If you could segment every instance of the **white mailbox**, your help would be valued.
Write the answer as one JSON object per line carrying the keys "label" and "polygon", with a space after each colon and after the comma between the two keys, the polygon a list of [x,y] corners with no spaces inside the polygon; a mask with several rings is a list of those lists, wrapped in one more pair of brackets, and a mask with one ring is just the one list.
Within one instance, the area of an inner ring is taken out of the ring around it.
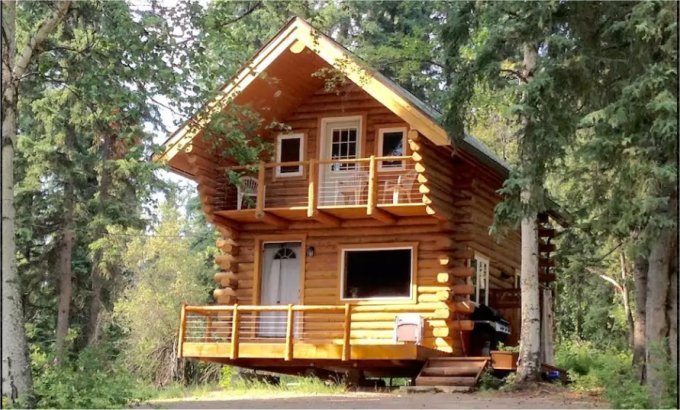
{"label": "white mailbox", "polygon": [[396,316],[394,332],[394,342],[410,342],[420,344],[423,338],[424,321],[421,315],[409,313],[410,314],[399,314]]}

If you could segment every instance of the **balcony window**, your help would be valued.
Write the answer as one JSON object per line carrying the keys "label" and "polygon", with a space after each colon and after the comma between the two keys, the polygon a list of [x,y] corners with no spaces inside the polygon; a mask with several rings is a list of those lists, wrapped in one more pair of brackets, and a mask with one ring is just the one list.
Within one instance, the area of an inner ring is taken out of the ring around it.
{"label": "balcony window", "polygon": [[342,299],[405,298],[410,298],[413,278],[413,247],[402,247],[398,248],[359,248],[355,249],[347,248],[342,250]]}
{"label": "balcony window", "polygon": [[[382,157],[387,156],[401,156],[405,155],[405,144],[406,128],[402,127],[395,128],[383,128],[379,130],[378,137],[378,156]],[[380,161],[379,168],[380,171],[387,171],[404,170],[404,161],[398,160],[396,161]]]}
{"label": "balcony window", "polygon": [[[283,134],[278,136],[277,141],[277,162],[299,162],[303,161],[304,139],[304,134]],[[303,169],[302,165],[288,165],[276,167],[276,176],[280,177],[303,176]]]}

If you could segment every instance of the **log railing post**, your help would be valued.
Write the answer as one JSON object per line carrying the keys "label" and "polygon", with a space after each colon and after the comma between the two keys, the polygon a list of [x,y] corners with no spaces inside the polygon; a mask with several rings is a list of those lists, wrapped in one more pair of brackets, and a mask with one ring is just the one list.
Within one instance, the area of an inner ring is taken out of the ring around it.
{"label": "log railing post", "polygon": [[350,335],[351,331],[351,305],[348,303],[346,303],[344,313],[344,328],[342,358],[343,362],[349,360],[351,355]]}
{"label": "log railing post", "polygon": [[367,215],[371,215],[375,213],[375,211],[377,204],[377,192],[378,194],[377,183],[376,162],[374,154],[370,156],[369,165],[368,192],[367,207]]}
{"label": "log railing post", "polygon": [[231,351],[230,358],[233,360],[238,359],[239,351],[239,320],[240,318],[238,308],[238,304],[234,304],[233,307],[232,325],[231,344]]}
{"label": "log railing post", "polygon": [[183,357],[183,346],[186,328],[186,319],[187,321],[186,312],[186,303],[183,303],[181,308],[180,319],[180,326],[178,338],[178,357]]}
{"label": "log railing post", "polygon": [[309,173],[308,196],[308,202],[307,217],[310,218],[314,216],[316,212],[317,204],[316,192],[317,188],[317,182],[318,174],[315,159],[311,159],[309,163],[309,167],[308,171]]}
{"label": "log railing post", "polygon": [[258,171],[258,181],[256,201],[256,216],[260,217],[259,216],[264,214],[265,200],[265,163],[262,161],[260,161]]}
{"label": "log railing post", "polygon": [[285,355],[284,359],[287,361],[291,361],[293,354],[293,328],[294,316],[293,305],[289,304],[288,306],[286,328],[286,342]]}

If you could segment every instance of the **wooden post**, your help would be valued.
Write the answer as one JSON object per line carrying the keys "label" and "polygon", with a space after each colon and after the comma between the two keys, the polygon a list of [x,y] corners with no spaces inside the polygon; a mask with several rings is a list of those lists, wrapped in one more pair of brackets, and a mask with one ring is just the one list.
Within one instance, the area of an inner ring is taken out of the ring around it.
{"label": "wooden post", "polygon": [[233,307],[232,325],[231,346],[231,353],[230,358],[233,360],[238,359],[239,349],[238,350],[239,344],[239,321],[238,308],[238,304],[234,304]]}
{"label": "wooden post", "polygon": [[294,316],[293,305],[289,304],[288,306],[286,328],[286,347],[284,360],[289,361],[292,359],[293,351],[293,328]]}
{"label": "wooden post", "polygon": [[265,204],[265,197],[264,199],[265,191],[265,163],[262,161],[259,162],[258,177],[258,182],[256,202],[256,215],[262,215],[264,210]]}
{"label": "wooden post", "polygon": [[308,202],[307,217],[310,218],[314,216],[317,207],[316,200],[316,187],[317,183],[318,173],[316,169],[316,159],[311,159],[309,163],[309,171],[308,198]]}
{"label": "wooden post", "polygon": [[185,334],[186,324],[186,313],[185,309],[187,304],[183,302],[180,315],[180,326],[178,338],[178,357],[183,357],[183,346]]}
{"label": "wooden post", "polygon": [[343,347],[342,356],[342,360],[345,361],[349,360],[351,355],[350,337],[351,327],[351,305],[348,303],[345,304],[344,326]]}
{"label": "wooden post", "polygon": [[368,193],[367,208],[367,215],[373,215],[375,211],[376,207],[377,189],[377,182],[376,165],[375,156],[371,154],[369,165]]}
{"label": "wooden post", "polygon": [[206,326],[204,338],[204,342],[209,343],[210,341],[212,330],[212,315],[208,315],[206,318]]}

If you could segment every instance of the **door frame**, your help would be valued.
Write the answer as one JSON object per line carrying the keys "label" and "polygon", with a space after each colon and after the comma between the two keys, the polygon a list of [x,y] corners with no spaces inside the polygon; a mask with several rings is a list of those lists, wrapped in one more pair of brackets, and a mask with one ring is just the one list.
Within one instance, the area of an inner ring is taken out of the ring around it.
{"label": "door frame", "polygon": [[[317,156],[318,160],[326,160],[331,158],[325,158],[325,152],[329,146],[327,131],[328,125],[336,122],[357,121],[359,122],[359,128],[357,152],[357,158],[363,158],[363,155],[367,152],[366,148],[367,128],[367,115],[364,111],[359,113],[347,113],[336,115],[330,115],[319,118],[318,131],[318,147]],[[319,167],[319,178],[323,177],[322,172],[323,167]]]}
{"label": "door frame", "polygon": [[299,304],[304,305],[305,276],[306,268],[306,234],[280,234],[278,235],[264,235],[256,236],[254,241],[253,287],[252,304],[257,306],[261,305],[261,292],[263,252],[265,243],[275,243],[300,242],[300,291]]}

